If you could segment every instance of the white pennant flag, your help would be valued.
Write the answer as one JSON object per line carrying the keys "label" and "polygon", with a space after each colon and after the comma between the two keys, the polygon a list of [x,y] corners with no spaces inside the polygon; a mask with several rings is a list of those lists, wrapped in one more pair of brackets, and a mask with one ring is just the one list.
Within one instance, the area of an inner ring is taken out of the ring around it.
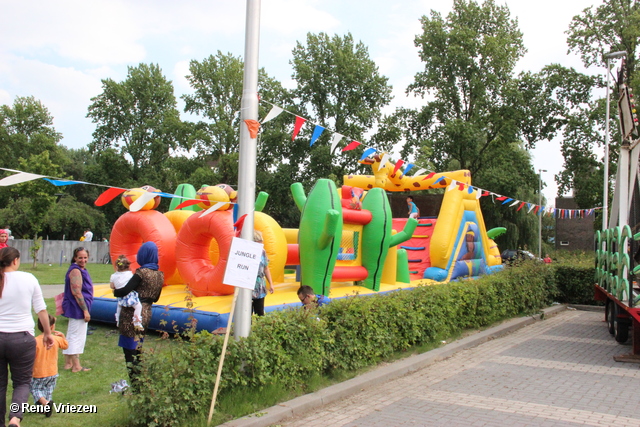
{"label": "white pennant flag", "polygon": [[150,192],[146,191],[137,199],[130,205],[129,210],[132,212],[136,212],[138,211],[143,207],[151,200],[155,197],[158,196],[158,193]]}
{"label": "white pennant flag", "polygon": [[283,108],[274,105],[270,111],[267,115],[263,120],[262,122],[263,124],[275,118],[283,112]]}
{"label": "white pennant flag", "polygon": [[330,153],[332,153],[342,138],[344,138],[344,136],[338,133],[334,133],[333,138],[332,136],[331,144]]}
{"label": "white pennant flag", "polygon": [[477,188],[476,191],[476,199],[480,199],[482,195],[483,190],[479,188]]}
{"label": "white pennant flag", "polygon": [[457,186],[457,182],[456,180],[452,180],[447,189],[447,191],[451,191],[452,190]]}
{"label": "white pennant flag", "polygon": [[426,169],[422,168],[419,169],[411,176],[416,177],[422,175],[425,171],[426,173]]}
{"label": "white pennant flag", "polygon": [[20,172],[20,173],[6,177],[0,180],[0,186],[8,186],[38,179],[45,177],[46,176],[29,173],[24,172]]}
{"label": "white pennant flag", "polygon": [[519,203],[521,202],[517,200],[515,201],[511,204],[510,203],[509,207],[512,207],[518,204]]}
{"label": "white pennant flag", "polygon": [[532,204],[530,204],[530,206],[528,210],[528,214],[529,213],[534,209],[536,205]]}
{"label": "white pennant flag", "polygon": [[379,165],[378,170],[382,169],[389,159],[390,157],[391,156],[387,153],[385,153],[382,158]]}
{"label": "white pennant flag", "polygon": [[217,210],[222,206],[229,202],[218,202],[204,212],[202,214],[200,217],[203,217]]}

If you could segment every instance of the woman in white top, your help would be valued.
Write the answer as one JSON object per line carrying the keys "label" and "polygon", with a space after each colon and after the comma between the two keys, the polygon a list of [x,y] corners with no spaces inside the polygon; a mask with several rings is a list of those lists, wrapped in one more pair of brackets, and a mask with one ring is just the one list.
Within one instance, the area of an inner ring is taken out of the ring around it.
{"label": "woman in white top", "polygon": [[7,247],[0,250],[0,410],[0,426],[5,426],[6,406],[6,398],[8,379],[7,364],[10,370],[13,386],[12,403],[9,414],[9,427],[19,427],[23,416],[22,405],[27,403],[35,358],[34,321],[31,312],[32,308],[36,313],[44,328],[44,342],[48,350],[55,344],[50,330],[45,303],[40,286],[36,278],[32,274],[18,271],[20,264],[20,253],[16,248]]}

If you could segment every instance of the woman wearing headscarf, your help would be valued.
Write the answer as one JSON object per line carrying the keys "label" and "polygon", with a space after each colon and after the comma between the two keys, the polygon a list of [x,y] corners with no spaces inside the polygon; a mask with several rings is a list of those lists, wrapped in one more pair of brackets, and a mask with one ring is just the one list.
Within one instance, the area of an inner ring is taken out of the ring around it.
{"label": "woman wearing headscarf", "polygon": [[34,337],[34,320],[32,316],[32,310],[37,313],[38,318],[41,322],[44,330],[44,342],[48,351],[52,351],[53,339],[50,328],[45,304],[40,286],[36,278],[30,273],[18,271],[20,264],[20,254],[17,249],[9,247],[0,249],[0,363],[2,367],[0,371],[0,425],[5,426],[6,404],[6,395],[8,383],[8,364],[13,386],[13,392],[9,415],[9,427],[19,427],[23,416],[23,405],[28,402],[29,392],[36,352],[36,341]]}
{"label": "woman wearing headscarf", "polygon": [[66,337],[69,345],[63,352],[65,359],[64,368],[76,372],[90,371],[90,368],[82,367],[79,357],[83,352],[86,342],[88,323],[91,319],[90,312],[93,300],[93,287],[92,280],[86,268],[89,257],[89,251],[82,247],[74,249],[70,266],[65,276],[64,296],[62,303],[63,315],[69,319]]}
{"label": "woman wearing headscarf", "polygon": [[137,388],[136,382],[139,371],[139,363],[140,347],[143,341],[146,329],[151,318],[151,305],[159,300],[164,280],[163,272],[159,271],[158,262],[158,250],[156,244],[152,242],[145,242],[138,251],[136,261],[140,266],[124,288],[114,289],[114,296],[119,297],[124,297],[133,290],[137,291],[142,307],[142,321],[143,329],[135,328],[133,319],[134,313],[133,307],[122,307],[120,317],[119,327],[120,336],[118,345],[123,348],[124,355],[132,386],[135,392]]}

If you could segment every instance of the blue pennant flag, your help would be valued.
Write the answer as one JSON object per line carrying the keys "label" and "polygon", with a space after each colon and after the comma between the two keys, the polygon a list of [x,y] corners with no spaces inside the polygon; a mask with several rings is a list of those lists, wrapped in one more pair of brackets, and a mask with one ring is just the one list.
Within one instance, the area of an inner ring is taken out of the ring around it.
{"label": "blue pennant flag", "polygon": [[503,205],[514,200],[513,198],[508,198],[504,200],[502,204]]}
{"label": "blue pennant flag", "polygon": [[42,178],[45,180],[56,186],[63,186],[77,184],[87,184],[86,182],[76,181],[62,180],[58,180],[46,178]]}
{"label": "blue pennant flag", "polygon": [[364,159],[378,151],[374,148],[369,148],[365,150],[361,158],[360,157],[360,161],[364,160]]}
{"label": "blue pennant flag", "polygon": [[310,145],[311,147],[320,136],[325,129],[324,127],[317,125],[316,125],[313,132],[310,142]]}
{"label": "blue pennant flag", "polygon": [[403,174],[404,175],[406,175],[415,165],[411,163],[408,163],[405,168]]}

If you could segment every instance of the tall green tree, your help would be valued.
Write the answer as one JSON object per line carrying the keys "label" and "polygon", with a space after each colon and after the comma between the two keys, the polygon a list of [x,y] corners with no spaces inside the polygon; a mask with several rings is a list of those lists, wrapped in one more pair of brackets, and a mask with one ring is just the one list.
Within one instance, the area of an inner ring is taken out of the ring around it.
{"label": "tall green tree", "polygon": [[[384,119],[392,128],[377,133],[375,138],[388,139],[392,143],[404,142],[401,154],[405,157],[413,156],[424,167],[432,167],[438,171],[466,169],[471,171],[473,182],[478,186],[525,201],[537,201],[538,183],[527,149],[535,146],[538,141],[551,139],[561,127],[564,119],[564,110],[556,95],[556,87],[548,83],[545,73],[523,72],[516,76],[515,67],[526,51],[517,20],[511,17],[509,9],[490,0],[480,3],[470,0],[455,0],[452,11],[445,17],[436,10],[421,18],[422,32],[414,39],[424,66],[406,92],[425,98],[424,106],[414,110],[403,108]],[[488,199],[482,201],[488,227],[505,226],[510,230],[499,243],[508,247],[534,247],[537,225],[527,214],[503,207],[492,206]]]}
{"label": "tall green tree", "polygon": [[[626,51],[626,67],[628,71],[628,79],[625,83],[630,85],[637,94],[640,89],[640,72],[637,66],[637,47],[640,36],[640,3],[636,0],[604,0],[601,5],[585,8],[581,14],[574,16],[566,33],[570,52],[580,55],[584,65],[589,68],[602,68],[602,73],[606,73],[604,54],[615,51]],[[602,147],[606,138],[606,99],[592,99],[587,107],[568,117],[568,123],[563,133],[562,150],[565,158],[564,171],[557,177],[561,192],[567,193],[572,189],[579,207],[588,208],[602,204],[604,160],[593,153],[597,148]],[[610,157],[608,182],[613,182],[617,171],[617,155],[621,140],[618,123],[617,100],[617,92],[614,85],[611,90]],[[603,79],[592,84],[592,88],[605,86]],[[615,76],[610,81],[615,82]]]}
{"label": "tall green tree", "polygon": [[[185,111],[200,117],[192,126],[191,144],[198,158],[207,163],[198,167],[202,168],[208,165],[214,171],[210,178],[218,181],[208,183],[212,185],[222,182],[232,185],[237,185],[238,158],[240,126],[244,126],[240,114],[243,92],[243,76],[244,64],[241,58],[218,51],[216,55],[212,55],[202,61],[192,60],[189,67],[189,73],[186,77],[193,89],[194,93],[181,96],[185,102]],[[291,106],[291,95],[278,81],[268,75],[264,69],[259,69],[258,88],[260,98],[286,108]],[[269,132],[282,125],[274,126],[276,121],[263,130],[260,140],[269,139]],[[259,116],[264,117],[272,106],[267,103],[260,103]],[[259,155],[268,156],[264,151],[264,144],[259,145]],[[278,145],[283,144],[280,139]]]}
{"label": "tall green tree", "polygon": [[63,159],[59,152],[60,148],[58,144],[63,136],[53,128],[53,118],[47,108],[33,96],[27,97],[17,97],[12,105],[0,105],[0,139],[3,149],[3,153],[0,163],[3,167],[16,169],[19,158],[26,159],[33,155],[40,154],[47,151],[52,159],[61,163]]}
{"label": "tall green tree", "polygon": [[[361,42],[356,43],[350,33],[344,36],[335,35],[331,37],[324,33],[314,34],[308,33],[305,44],[298,42],[293,51],[291,63],[293,67],[293,77],[297,85],[294,93],[300,106],[301,114],[315,124],[328,128],[353,140],[363,141],[366,133],[376,127],[381,117],[381,109],[390,103],[392,87],[388,83],[388,78],[380,74],[378,67],[370,57],[367,47]],[[309,184],[321,177],[332,177],[338,181],[342,181],[342,175],[360,170],[357,161],[363,150],[356,150],[338,155],[330,152],[330,134],[326,132],[308,151],[309,156],[300,162],[300,170],[304,172],[305,184]],[[302,135],[296,143],[309,145],[307,136],[313,129],[313,125],[308,123],[306,136]],[[391,147],[381,141],[380,149],[387,149]]]}
{"label": "tall green tree", "polygon": [[528,132],[520,119],[526,106],[522,98],[527,95],[536,96],[534,90],[524,93],[514,74],[516,63],[526,52],[516,20],[511,18],[508,6],[497,6],[492,0],[479,4],[473,1],[456,0],[451,13],[445,19],[439,12],[431,11],[430,17],[423,16],[421,20],[423,33],[416,37],[415,42],[426,68],[417,74],[414,83],[409,86],[408,92],[430,99],[421,110],[418,118],[425,125],[421,129],[433,151],[435,167],[445,170],[455,168],[468,169],[475,174],[492,161],[496,150],[511,143],[529,137],[536,139],[539,127]]}
{"label": "tall green tree", "polygon": [[591,6],[583,10],[581,14],[574,16],[567,32],[567,40],[569,52],[578,53],[586,67],[604,67],[603,55],[609,52],[623,50],[627,52],[626,61],[631,83],[637,89],[640,84],[640,76],[637,69],[636,50],[640,36],[640,3],[636,0],[605,0],[598,6]]}
{"label": "tall green tree", "polygon": [[102,93],[91,100],[87,116],[97,125],[89,148],[93,153],[113,148],[130,157],[132,165],[132,179],[139,180],[147,174],[154,178],[164,161],[168,159],[173,150],[186,146],[186,130],[179,116],[172,82],[166,79],[158,65],[142,63],[136,67],[128,67],[127,79],[119,83],[109,78],[102,80]]}
{"label": "tall green tree", "polygon": [[[48,176],[65,177],[64,167],[69,163],[59,145],[62,135],[55,130],[50,112],[40,101],[32,97],[17,97],[12,105],[1,105],[0,110],[0,142],[3,148],[3,154],[0,158],[0,167]],[[57,188],[41,179],[1,188],[0,195],[0,223],[11,226],[15,236],[32,238],[43,230],[46,213],[55,206]]]}

